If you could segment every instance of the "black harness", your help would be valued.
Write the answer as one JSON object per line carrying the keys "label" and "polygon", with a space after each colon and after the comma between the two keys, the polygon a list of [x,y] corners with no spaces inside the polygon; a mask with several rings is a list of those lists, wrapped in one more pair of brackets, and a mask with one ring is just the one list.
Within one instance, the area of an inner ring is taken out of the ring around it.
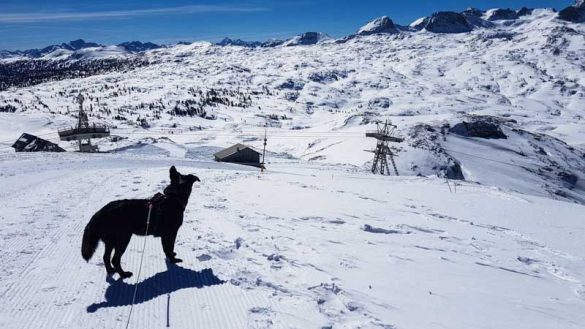
{"label": "black harness", "polygon": [[171,188],[171,185],[164,189],[164,193],[157,192],[153,197],[146,201],[146,205],[148,208],[152,208],[148,233],[157,236],[161,236],[160,230],[162,222],[164,219],[163,208],[162,206],[165,201],[170,200],[176,202],[180,205],[182,210],[186,209],[186,205],[181,199],[175,188]]}

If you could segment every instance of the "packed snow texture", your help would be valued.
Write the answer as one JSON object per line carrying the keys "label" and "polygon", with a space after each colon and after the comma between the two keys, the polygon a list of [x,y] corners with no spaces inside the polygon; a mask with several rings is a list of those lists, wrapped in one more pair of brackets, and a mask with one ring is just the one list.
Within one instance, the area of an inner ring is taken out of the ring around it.
{"label": "packed snow texture", "polygon": [[[5,328],[124,328],[129,314],[134,288],[138,288],[130,328],[402,328],[582,328],[585,323],[585,255],[583,206],[466,183],[448,186],[442,179],[414,177],[377,177],[336,166],[290,162],[273,166],[263,174],[245,167],[143,153],[139,155],[123,151],[116,154],[42,153],[4,155],[0,164],[1,252],[0,327]],[[177,266],[166,265],[158,238],[147,237],[142,277],[136,281],[144,238],[134,236],[122,260],[124,267],[136,275],[124,281],[107,277],[101,260],[102,244],[89,264],[81,260],[80,247],[83,228],[95,211],[114,199],[149,197],[169,183],[168,168],[174,163],[182,173],[194,173],[202,180],[193,191],[174,250],[185,261]]]}

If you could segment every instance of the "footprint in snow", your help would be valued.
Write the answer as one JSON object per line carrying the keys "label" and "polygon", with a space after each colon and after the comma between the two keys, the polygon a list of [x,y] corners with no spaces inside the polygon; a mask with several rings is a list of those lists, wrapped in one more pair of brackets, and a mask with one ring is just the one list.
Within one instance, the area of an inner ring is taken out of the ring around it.
{"label": "footprint in snow", "polygon": [[527,257],[518,256],[517,259],[519,261],[527,265],[531,265],[535,263],[539,263],[541,261]]}
{"label": "footprint in snow", "polygon": [[202,255],[196,257],[197,259],[198,260],[202,262],[210,260],[212,257],[210,255],[206,254],[202,254]]}

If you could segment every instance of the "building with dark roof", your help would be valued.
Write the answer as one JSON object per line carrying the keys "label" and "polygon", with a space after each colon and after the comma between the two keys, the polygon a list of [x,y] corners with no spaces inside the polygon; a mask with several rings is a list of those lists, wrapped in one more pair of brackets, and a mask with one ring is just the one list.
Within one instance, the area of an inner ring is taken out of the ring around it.
{"label": "building with dark roof", "polygon": [[23,133],[19,138],[12,146],[16,152],[65,152],[65,150],[56,144],[33,135],[25,133]]}
{"label": "building with dark roof", "polygon": [[252,148],[243,144],[238,143],[232,146],[222,150],[214,154],[215,160],[219,162],[224,162],[237,163],[247,165],[256,166],[261,167],[260,158],[260,153]]}

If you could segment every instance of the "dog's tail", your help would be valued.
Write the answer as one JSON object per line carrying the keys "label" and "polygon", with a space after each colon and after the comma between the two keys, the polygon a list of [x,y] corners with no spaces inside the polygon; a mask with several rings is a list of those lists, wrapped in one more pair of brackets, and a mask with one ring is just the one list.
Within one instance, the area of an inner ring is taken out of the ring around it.
{"label": "dog's tail", "polygon": [[100,239],[99,235],[95,231],[95,225],[92,225],[92,222],[90,221],[85,228],[83,236],[81,251],[82,256],[84,260],[88,261],[93,255],[96,249],[97,249],[98,243]]}

